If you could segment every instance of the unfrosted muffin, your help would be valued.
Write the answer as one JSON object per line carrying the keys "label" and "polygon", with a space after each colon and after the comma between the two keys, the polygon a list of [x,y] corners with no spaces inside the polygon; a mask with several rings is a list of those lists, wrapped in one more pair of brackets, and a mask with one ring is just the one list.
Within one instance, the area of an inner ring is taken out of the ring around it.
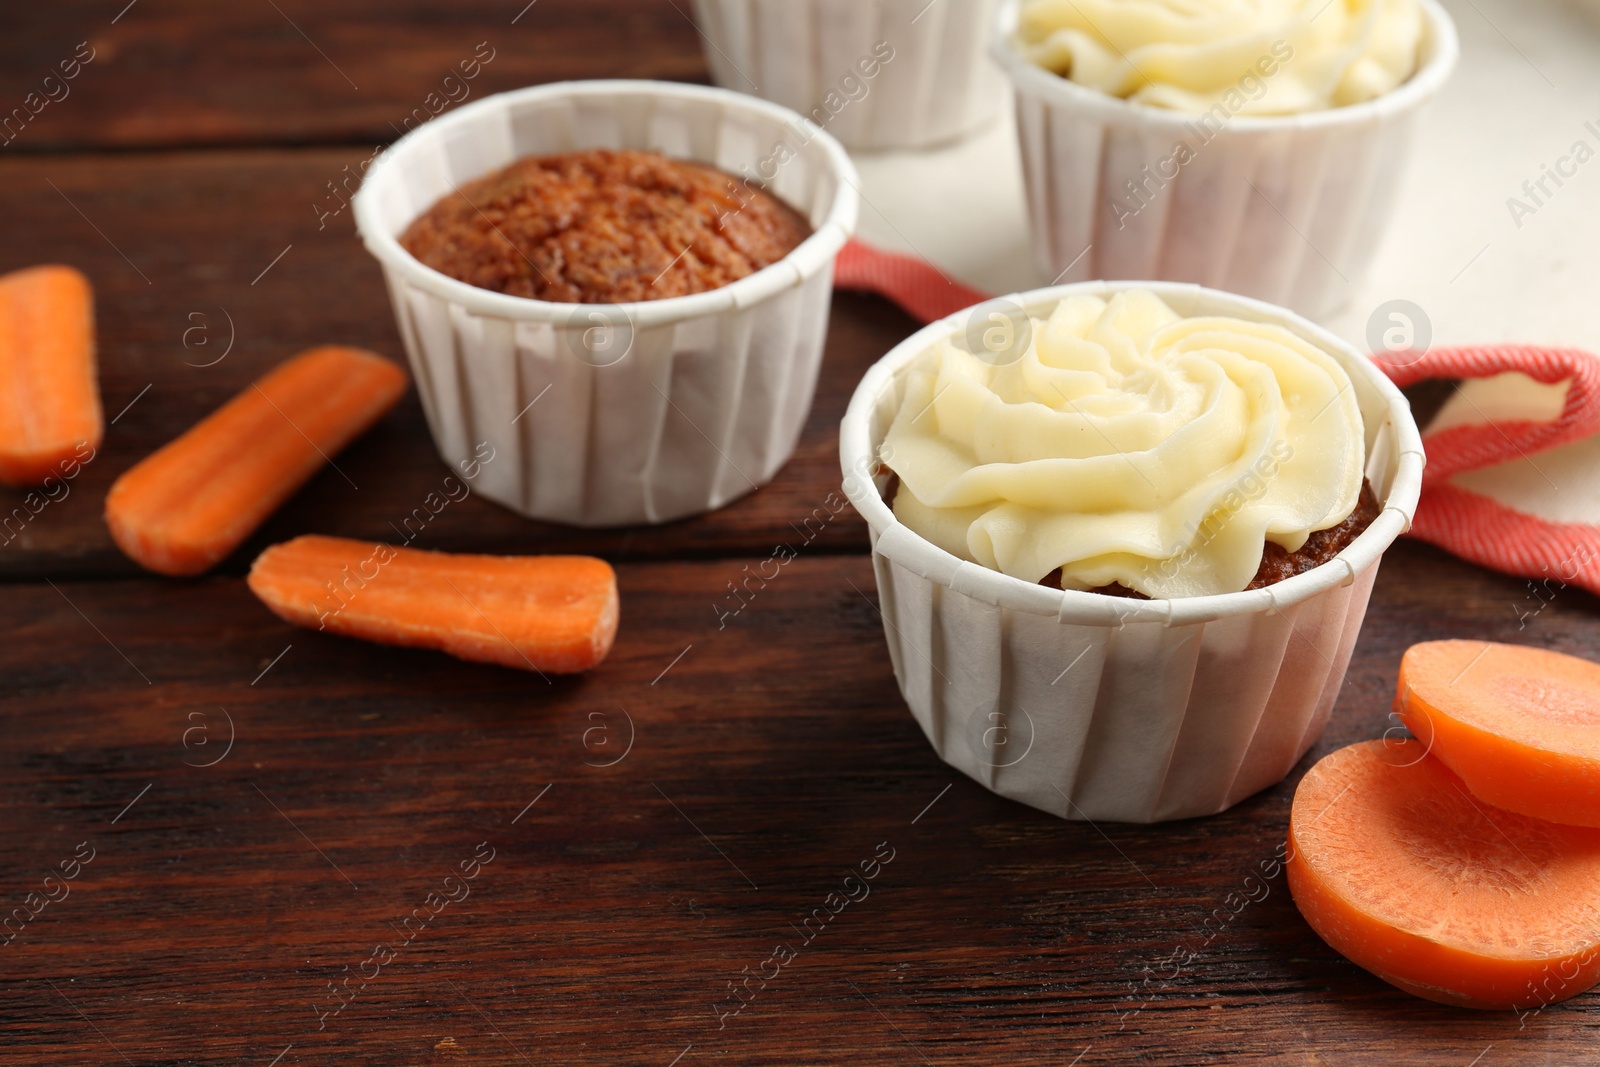
{"label": "unfrosted muffin", "polygon": [[411,224],[400,239],[402,246],[422,263],[455,279],[487,290],[558,303],[623,303],[680,297],[723,287],[784,258],[813,233],[802,215],[757,185],[705,165],[673,159],[655,152],[595,149],[558,155],[525,158],[447,194]]}

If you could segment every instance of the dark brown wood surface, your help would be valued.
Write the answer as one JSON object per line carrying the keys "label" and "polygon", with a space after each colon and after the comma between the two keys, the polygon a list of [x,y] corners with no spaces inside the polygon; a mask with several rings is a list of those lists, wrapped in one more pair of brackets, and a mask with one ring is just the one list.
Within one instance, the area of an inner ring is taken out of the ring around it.
{"label": "dark brown wood surface", "polygon": [[[1299,919],[1281,878],[1235,914],[1243,884],[1281,845],[1296,775],[1221,817],[1150,828],[1066,823],[993,796],[938,762],[898,696],[880,630],[863,525],[846,512],[724,629],[716,617],[727,584],[793,532],[838,486],[834,428],[860,372],[913,327],[900,312],[868,298],[836,298],[823,383],[800,453],[773,485],[719,514],[657,530],[580,532],[526,522],[477,499],[447,510],[426,533],[427,547],[492,551],[590,550],[618,562],[625,612],[615,654],[589,677],[556,681],[292,629],[257,604],[239,577],[259,546],[306,531],[379,537],[443,476],[413,399],[339,460],[355,482],[319,477],[213,577],[177,582],[142,575],[113,549],[98,516],[112,478],[283,357],[314,342],[345,341],[401,356],[378,275],[343,213],[318,229],[324,188],[477,41],[497,42],[484,90],[571,76],[705,77],[683,0],[540,0],[511,25],[522,4],[155,0],[119,1],[0,12],[0,93],[26,94],[30,75],[92,38],[98,57],[0,158],[1,270],[49,259],[80,264],[96,282],[109,436],[101,457],[0,556],[0,914],[21,906],[54,869],[93,852],[69,888],[0,949],[0,1063],[9,1064],[1009,1064],[1498,1064],[1595,1062],[1600,1019],[1585,999],[1526,1017],[1451,1011],[1398,993],[1335,955]],[[1311,756],[1384,732],[1397,659],[1411,641],[1451,635],[1526,641],[1600,658],[1593,600],[1567,590],[1542,609],[1523,584],[1405,542],[1390,553],[1331,728]],[[861,861],[892,854],[869,889],[808,943],[796,928]],[[780,943],[797,954],[736,1016],[730,984],[762,969]],[[359,87],[353,90],[288,21],[292,18]],[[408,939],[401,920],[420,908],[433,917]]]}
{"label": "dark brown wood surface", "polygon": [[432,93],[462,95],[443,80],[475,56],[491,57],[466,87],[472,98],[540,82],[601,77],[707,80],[689,0],[344,0],[57,0],[51,3],[6,5],[0,16],[0,107],[7,114],[86,45],[87,64],[22,133],[0,151],[55,151],[78,148],[148,149],[199,146],[324,143],[374,145],[388,142]]}

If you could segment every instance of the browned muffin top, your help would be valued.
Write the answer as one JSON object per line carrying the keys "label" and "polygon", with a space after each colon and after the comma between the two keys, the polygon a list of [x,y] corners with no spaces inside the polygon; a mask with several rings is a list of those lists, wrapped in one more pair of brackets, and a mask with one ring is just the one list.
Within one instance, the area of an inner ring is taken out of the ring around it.
{"label": "browned muffin top", "polygon": [[813,232],[800,213],[768,193],[717,169],[651,152],[588,150],[560,155],[525,158],[449,193],[413,222],[400,242],[420,262],[462,282],[511,295],[565,303],[612,303],[656,300],[699,293],[731,284],[785,257]]}

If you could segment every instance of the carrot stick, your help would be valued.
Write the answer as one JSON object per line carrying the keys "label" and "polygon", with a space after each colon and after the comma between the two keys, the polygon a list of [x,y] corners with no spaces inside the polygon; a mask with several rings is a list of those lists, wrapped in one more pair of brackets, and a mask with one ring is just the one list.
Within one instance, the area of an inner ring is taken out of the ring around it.
{"label": "carrot stick", "polygon": [[308,350],[281,364],[195,426],[123,474],[112,487],[106,502],[105,517],[115,541],[126,554],[149,570],[171,575],[198,575],[221,561],[336,453],[361,434],[399,400],[409,380],[403,370],[381,357],[361,349],[329,346]]}
{"label": "carrot stick", "polygon": [[614,571],[604,560],[578,556],[506,557],[439,553],[323,536],[304,536],[267,549],[256,559],[248,578],[249,587],[276,615],[294,624],[386,644],[436,649],[462,659],[545,673],[578,673],[598,665],[611,649],[620,616]]}
{"label": "carrot stick", "polygon": [[1600,665],[1546,649],[1458,639],[1413,645],[1403,656],[1394,708],[1410,730],[1481,799],[1500,808],[1563,823],[1600,827]]}
{"label": "carrot stick", "polygon": [[103,439],[103,418],[96,375],[92,291],[88,280],[76,269],[65,266],[40,266],[0,276],[0,481],[13,486],[39,485],[75,461],[83,461],[85,450],[91,459]]}
{"label": "carrot stick", "polygon": [[1600,982],[1600,914],[1595,891],[1600,882],[1600,831],[1551,823],[1499,810],[1477,801],[1443,764],[1426,756],[1423,743],[1409,738],[1403,742],[1369,741],[1338,750],[1316,764],[1298,786],[1291,810],[1287,869],[1290,891],[1305,920],[1334,949],[1383,980],[1418,996],[1453,1005],[1490,1009],[1539,1007],[1567,999]]}

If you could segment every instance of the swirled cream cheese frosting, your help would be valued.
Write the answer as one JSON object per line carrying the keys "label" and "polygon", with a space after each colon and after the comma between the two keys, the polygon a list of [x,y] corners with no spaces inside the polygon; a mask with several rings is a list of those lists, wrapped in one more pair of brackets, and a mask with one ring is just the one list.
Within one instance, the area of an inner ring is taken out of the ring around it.
{"label": "swirled cream cheese frosting", "polygon": [[1405,82],[1416,70],[1425,17],[1418,0],[1023,0],[1015,45],[1030,61],[1075,82],[1118,97],[1158,107],[1199,114],[1224,106],[1229,115],[1286,115],[1356,104],[1380,96]]}
{"label": "swirled cream cheese frosting", "polygon": [[881,447],[882,461],[899,477],[893,512],[914,533],[961,558],[1035,584],[1059,570],[1064,589],[1093,590],[1117,584],[1156,599],[1237,592],[1251,584],[1269,541],[1296,553],[1313,532],[1340,525],[1355,510],[1362,491],[1365,450],[1363,421],[1348,373],[1332,356],[1282,327],[1227,317],[1181,317],[1151,291],[1134,289],[1105,300],[1084,294],[1067,298],[1044,320],[1035,320],[1021,355],[979,356],[946,339],[906,369],[902,400]]}

